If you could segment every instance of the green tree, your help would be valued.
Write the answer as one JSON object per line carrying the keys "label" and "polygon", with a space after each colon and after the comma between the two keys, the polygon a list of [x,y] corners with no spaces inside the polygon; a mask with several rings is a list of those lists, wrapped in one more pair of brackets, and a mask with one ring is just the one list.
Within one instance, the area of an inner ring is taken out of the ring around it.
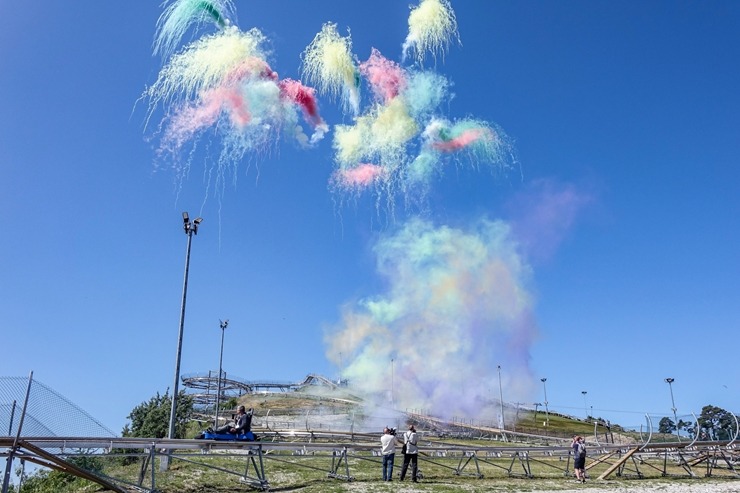
{"label": "green tree", "polygon": [[703,438],[714,440],[730,440],[735,434],[736,423],[731,413],[721,408],[711,405],[707,405],[702,408],[702,412],[698,418],[700,433]]}
{"label": "green tree", "polygon": [[678,430],[683,430],[690,438],[694,438],[696,433],[697,429],[695,422],[691,421],[686,421],[679,419],[677,426]]}
{"label": "green tree", "polygon": [[[122,432],[122,437],[161,438],[168,436],[171,407],[171,400],[168,389],[164,396],[157,394],[146,401],[134,407],[127,418],[131,421],[124,426]],[[175,438],[182,438],[186,437],[187,424],[192,414],[193,408],[193,398],[181,391],[178,400],[175,425]],[[125,465],[134,464],[138,459],[127,454],[142,452],[142,449],[113,449],[111,453],[120,455],[120,464]]]}
{"label": "green tree", "polygon": [[232,397],[220,404],[220,409],[223,410],[234,409],[238,406],[238,401],[236,397]]}
{"label": "green tree", "polygon": [[[130,437],[163,438],[168,435],[171,406],[171,398],[168,390],[163,397],[158,393],[153,397],[135,407],[128,416],[130,423],[125,425],[121,436]],[[178,399],[175,424],[175,438],[184,438],[187,430],[187,423],[193,413],[193,398],[181,390]]]}
{"label": "green tree", "polygon": [[659,433],[664,434],[670,434],[676,431],[676,427],[674,423],[671,419],[667,417],[663,417],[659,422]]}
{"label": "green tree", "polygon": [[[29,475],[24,475],[21,493],[54,493],[79,491],[85,487],[92,487],[95,483],[61,471],[43,469],[35,472]],[[70,457],[67,461],[80,468],[96,474],[102,473],[103,465],[99,458],[81,455],[82,456]],[[12,493],[16,489],[10,489]]]}

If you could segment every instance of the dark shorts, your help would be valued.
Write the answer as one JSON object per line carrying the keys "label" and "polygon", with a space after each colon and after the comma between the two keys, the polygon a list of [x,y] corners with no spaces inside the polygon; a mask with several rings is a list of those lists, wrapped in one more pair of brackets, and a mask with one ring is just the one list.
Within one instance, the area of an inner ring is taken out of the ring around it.
{"label": "dark shorts", "polygon": [[576,457],[574,460],[574,469],[585,469],[585,463],[586,457],[584,456],[582,457]]}

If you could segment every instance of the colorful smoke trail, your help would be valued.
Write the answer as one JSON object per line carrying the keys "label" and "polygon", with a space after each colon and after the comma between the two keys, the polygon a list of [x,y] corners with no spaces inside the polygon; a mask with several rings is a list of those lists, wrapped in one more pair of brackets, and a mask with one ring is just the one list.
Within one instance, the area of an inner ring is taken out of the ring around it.
{"label": "colorful smoke trail", "polygon": [[232,22],[233,6],[230,0],[207,1],[178,0],[169,5],[160,19],[155,49],[167,53],[174,50],[184,31],[209,19],[219,27],[217,32],[204,35],[171,56],[161,70],[156,81],[144,91],[142,98],[148,101],[147,126],[161,107],[164,116],[157,127],[161,138],[158,153],[161,159],[172,161],[181,179],[186,175],[201,140],[206,139],[209,149],[221,147],[214,169],[207,176],[215,176],[217,192],[222,188],[227,170],[234,171],[244,159],[264,154],[282,138],[287,138],[302,147],[310,147],[320,141],[329,129],[320,114],[315,90],[294,79],[280,79],[267,62],[266,37],[256,28],[243,32]]}
{"label": "colorful smoke trail", "polygon": [[373,48],[370,56],[367,61],[360,64],[359,69],[361,74],[365,77],[377,99],[381,102],[386,102],[396,97],[405,88],[407,81],[405,72],[400,65],[383,57],[381,53],[377,49]]}
{"label": "colorful smoke trail", "polygon": [[[445,165],[452,162],[457,166],[469,163],[471,168],[477,170],[487,167],[493,171],[509,168],[515,161],[514,152],[505,133],[498,127],[482,120],[469,118],[451,121],[439,116],[441,106],[450,101],[449,84],[446,78],[432,71],[405,68],[383,57],[379,50],[373,49],[370,58],[359,65],[361,75],[365,78],[376,99],[352,123],[335,126],[333,143],[336,168],[332,181],[333,188],[339,193],[361,191],[363,185],[369,187],[383,181],[383,187],[373,189],[389,194],[402,193],[417,195],[425,195],[435,179],[443,175]],[[367,169],[366,163],[373,163],[382,171],[375,174],[375,180],[357,180],[358,168]]]}
{"label": "colorful smoke trail", "polygon": [[359,80],[359,72],[352,54],[352,43],[350,35],[343,37],[339,34],[335,23],[328,22],[323,25],[321,30],[305,50],[302,56],[304,77],[311,83],[315,84],[320,93],[336,97],[341,95],[342,105],[345,110],[355,115],[359,112],[360,103]]}
{"label": "colorful smoke trail", "polygon": [[409,31],[403,46],[403,59],[412,52],[417,63],[422,64],[427,51],[435,57],[444,54],[451,40],[458,37],[457,30],[457,23],[455,14],[448,0],[422,0],[418,6],[412,8],[408,19]]}
{"label": "colorful smoke trail", "polygon": [[[301,55],[303,77],[317,89],[292,79],[281,80],[268,63],[267,38],[256,27],[244,32],[236,24],[234,0],[172,0],[158,19],[154,50],[167,60],[156,80],[141,97],[148,102],[147,129],[159,109],[165,115],[156,127],[160,141],[158,157],[171,161],[183,177],[203,140],[209,150],[220,149],[216,176],[222,176],[226,169],[236,169],[240,161],[266,154],[282,137],[306,148],[319,143],[330,129],[320,115],[317,94],[341,99],[341,107],[352,121],[334,126],[333,144],[335,171],[329,179],[330,188],[340,196],[345,193],[355,195],[367,190],[384,195],[391,204],[397,194],[423,198],[449,164],[496,171],[509,167],[515,160],[506,136],[498,126],[475,118],[448,119],[441,110],[451,99],[449,80],[432,70],[404,66],[386,58],[375,48],[363,63],[352,52],[352,37],[340,35],[336,23],[326,22]],[[446,50],[451,40],[458,37],[456,16],[448,0],[422,0],[409,12],[409,29],[402,53],[413,53],[418,66],[428,52],[435,57]],[[213,31],[178,49],[187,32],[199,32],[210,25]],[[372,99],[363,109],[360,89],[366,83]]]}
{"label": "colorful smoke trail", "polygon": [[529,289],[530,269],[522,257],[506,223],[483,219],[465,228],[438,226],[416,217],[400,227],[395,233],[382,237],[375,245],[378,272],[388,286],[384,293],[364,299],[344,310],[342,323],[326,333],[327,355],[332,362],[339,363],[340,354],[351,360],[342,370],[354,391],[359,391],[372,400],[387,403],[391,389],[391,359],[394,363],[393,401],[396,409],[419,408],[434,409],[448,416],[489,417],[495,414],[495,406],[490,397],[498,385],[496,367],[500,364],[517,379],[506,379],[507,399],[525,398],[530,390],[529,348],[537,332],[532,316],[532,296]]}
{"label": "colorful smoke trail", "polygon": [[[383,56],[379,50],[372,48],[368,59],[360,63],[352,52],[351,36],[340,37],[335,23],[326,23],[303,53],[304,76],[317,86],[320,93],[336,97],[342,94],[342,109],[353,122],[335,125],[333,140],[335,170],[330,180],[330,188],[340,196],[347,194],[354,197],[366,190],[385,196],[392,209],[395,195],[401,194],[406,197],[405,203],[422,204],[435,180],[444,176],[447,165],[453,164],[457,171],[466,164],[476,171],[486,168],[497,172],[513,166],[516,161],[512,146],[504,132],[496,125],[474,118],[451,120],[443,116],[442,107],[451,101],[449,80],[434,71],[413,66],[406,67]],[[456,16],[448,0],[422,0],[409,14],[409,33],[403,45],[403,54],[413,52],[415,60],[420,67],[427,52],[435,56],[445,52],[451,40],[458,37]],[[370,103],[362,108],[359,87],[366,83],[373,97]]]}
{"label": "colorful smoke trail", "polygon": [[174,0],[167,5],[157,22],[157,28],[153,48],[154,54],[160,54],[167,59],[176,49],[189,29],[194,26],[198,28],[204,25],[212,23],[217,27],[222,29],[232,24],[235,17],[235,9],[232,0]]}
{"label": "colorful smoke trail", "polygon": [[145,90],[144,96],[150,102],[150,114],[158,106],[167,106],[194,101],[202,92],[222,85],[237,82],[233,79],[241,74],[248,78],[259,73],[259,68],[244,71],[243,64],[258,65],[266,58],[264,47],[266,39],[259,30],[253,29],[247,32],[242,32],[235,25],[216,33],[205,36],[188,45],[180,52],[173,56],[161,70],[155,83]]}

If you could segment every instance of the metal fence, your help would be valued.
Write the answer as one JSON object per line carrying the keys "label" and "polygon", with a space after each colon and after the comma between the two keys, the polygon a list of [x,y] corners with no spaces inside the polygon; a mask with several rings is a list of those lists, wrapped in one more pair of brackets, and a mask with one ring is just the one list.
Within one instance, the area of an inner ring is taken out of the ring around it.
{"label": "metal fence", "polygon": [[[112,437],[117,435],[85,411],[54,390],[30,377],[0,377],[0,436],[16,436],[23,415],[23,436],[45,436]],[[27,394],[29,398],[25,404]]]}

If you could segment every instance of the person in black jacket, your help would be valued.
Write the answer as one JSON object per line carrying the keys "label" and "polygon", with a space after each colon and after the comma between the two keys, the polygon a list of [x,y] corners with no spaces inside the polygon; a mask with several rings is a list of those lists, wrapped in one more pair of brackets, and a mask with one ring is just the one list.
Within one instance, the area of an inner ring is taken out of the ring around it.
{"label": "person in black jacket", "polygon": [[237,414],[234,418],[234,422],[220,427],[215,430],[215,433],[222,434],[229,433],[237,435],[244,434],[251,431],[251,425],[253,410],[250,408],[248,413],[244,406],[240,405],[237,410]]}

